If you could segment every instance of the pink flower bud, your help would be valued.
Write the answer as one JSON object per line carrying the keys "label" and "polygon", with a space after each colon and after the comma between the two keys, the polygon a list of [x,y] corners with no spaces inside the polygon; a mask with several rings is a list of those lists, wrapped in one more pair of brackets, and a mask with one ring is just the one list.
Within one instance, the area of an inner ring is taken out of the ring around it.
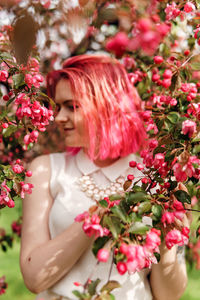
{"label": "pink flower bud", "polygon": [[29,177],[33,176],[32,175],[32,172],[30,170],[26,172],[26,176]]}
{"label": "pink flower bud", "polygon": [[131,174],[130,173],[127,177],[128,180],[132,181],[134,179],[134,175]]}
{"label": "pink flower bud", "polygon": [[157,64],[161,64],[164,60],[162,56],[155,56],[154,58],[154,62]]}
{"label": "pink flower bud", "polygon": [[141,182],[144,184],[147,184],[148,183],[148,179],[146,178],[142,178]]}
{"label": "pink flower bud", "polygon": [[170,69],[166,69],[163,74],[163,78],[168,79],[170,79],[172,76],[172,71]]}
{"label": "pink flower bud", "polygon": [[15,206],[15,202],[11,199],[9,199],[9,202],[8,200],[7,205],[9,208],[13,208]]}
{"label": "pink flower bud", "polygon": [[4,95],[3,98],[4,101],[8,101],[9,100],[9,96],[8,95]]}
{"label": "pink flower bud", "polygon": [[162,86],[165,88],[169,88],[171,85],[171,79],[164,79],[162,82]]}
{"label": "pink flower bud", "polygon": [[133,168],[136,167],[137,163],[134,161],[130,161],[129,164],[129,166]]}
{"label": "pink flower bud", "polygon": [[106,249],[99,249],[97,255],[97,257],[98,261],[103,262],[107,262],[109,257],[109,251]]}
{"label": "pink flower bud", "polygon": [[122,275],[126,273],[127,269],[127,267],[125,263],[123,262],[118,262],[117,265],[117,269],[119,274]]}
{"label": "pink flower bud", "polygon": [[5,130],[6,129],[9,127],[8,123],[3,123],[2,126]]}

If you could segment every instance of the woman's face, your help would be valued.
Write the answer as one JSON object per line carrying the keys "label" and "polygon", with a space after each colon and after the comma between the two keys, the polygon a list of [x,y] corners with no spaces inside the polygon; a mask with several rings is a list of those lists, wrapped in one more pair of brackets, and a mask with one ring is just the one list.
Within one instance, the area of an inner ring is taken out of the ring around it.
{"label": "woman's face", "polygon": [[55,97],[55,101],[57,105],[58,109],[55,119],[61,130],[63,130],[65,134],[65,138],[66,146],[73,147],[78,147],[89,148],[89,137],[85,128],[81,109],[78,98],[74,100],[73,94],[69,80],[65,79],[61,79],[56,86]]}

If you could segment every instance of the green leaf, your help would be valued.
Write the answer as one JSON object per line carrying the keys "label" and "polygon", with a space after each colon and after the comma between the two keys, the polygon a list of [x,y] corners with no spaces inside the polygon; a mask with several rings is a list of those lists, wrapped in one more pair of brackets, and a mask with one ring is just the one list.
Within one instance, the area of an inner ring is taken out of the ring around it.
{"label": "green leaf", "polygon": [[123,208],[123,207],[119,205],[116,205],[114,206],[110,209],[114,215],[118,217],[125,223],[127,222],[127,217],[126,212]]}
{"label": "green leaf", "polygon": [[113,290],[117,288],[120,288],[121,286],[118,281],[112,280],[110,281],[109,281],[102,287],[100,291],[102,292],[105,291],[109,293]]}
{"label": "green leaf", "polygon": [[21,73],[17,74],[16,74],[12,76],[13,82],[14,84],[14,88],[18,89],[19,87],[24,85],[25,83],[24,79],[24,75]]}
{"label": "green leaf", "polygon": [[0,120],[3,120],[5,117],[6,115],[7,117],[8,111],[6,109],[4,110],[0,113]]}
{"label": "green leaf", "polygon": [[100,283],[100,279],[98,277],[96,280],[91,282],[88,287],[88,291],[91,296],[95,295],[96,291],[96,288],[99,283]]}
{"label": "green leaf", "polygon": [[152,206],[151,210],[153,214],[156,218],[160,218],[162,214],[162,207],[159,205],[156,204]]}
{"label": "green leaf", "polygon": [[101,206],[106,208],[107,206],[108,208],[108,202],[105,200],[100,200],[99,203]]}
{"label": "green leaf", "polygon": [[141,203],[138,208],[138,212],[139,214],[143,214],[151,211],[151,206],[152,206],[150,202],[149,201],[147,202],[148,201]]}
{"label": "green leaf", "polygon": [[99,249],[103,248],[105,244],[106,244],[109,239],[109,238],[108,236],[105,236],[97,238],[93,244],[92,251],[95,256],[96,256]]}
{"label": "green leaf", "polygon": [[55,110],[56,106],[56,104],[54,100],[44,93],[42,92],[40,92],[40,95],[45,98],[47,99],[47,100],[50,104],[53,110]]}
{"label": "green leaf", "polygon": [[197,239],[200,235],[200,225],[199,225],[196,231],[196,237]]}
{"label": "green leaf", "polygon": [[148,195],[144,192],[139,192],[133,193],[135,192],[130,192],[127,196],[127,201],[129,205],[131,205],[139,202],[144,201],[148,199]]}
{"label": "green leaf", "polygon": [[200,132],[197,133],[199,134],[195,135],[197,136],[193,138],[191,142],[193,143],[194,142],[199,142],[200,140]]}
{"label": "green leaf", "polygon": [[110,201],[121,200],[122,199],[122,195],[118,194],[112,194],[114,195],[110,195],[109,198]]}
{"label": "green leaf", "polygon": [[11,190],[13,186],[13,181],[6,181],[6,184]]}
{"label": "green leaf", "polygon": [[196,154],[198,154],[200,151],[200,145],[195,145],[193,149],[193,153]]}
{"label": "green leaf", "polygon": [[120,222],[120,221],[117,217],[117,221],[115,217],[104,216],[103,221],[104,224],[107,225],[112,234],[115,240],[116,239],[117,239],[121,229]]}
{"label": "green leaf", "polygon": [[197,71],[199,71],[200,67],[200,62],[194,62],[190,64],[190,65],[192,69],[192,70]]}
{"label": "green leaf", "polygon": [[12,97],[14,98],[10,98],[6,103],[7,108],[15,99],[15,97]]}
{"label": "green leaf", "polygon": [[177,190],[179,191],[174,192],[174,194],[178,201],[180,201],[182,203],[186,203],[191,204],[191,199],[190,195],[186,192],[182,190]]}
{"label": "green leaf", "polygon": [[77,290],[72,291],[73,294],[80,299],[83,299],[83,297],[81,293]]}
{"label": "green leaf", "polygon": [[180,117],[178,113],[174,112],[170,112],[167,116],[167,118],[172,124],[176,124],[178,122]]}
{"label": "green leaf", "polygon": [[11,53],[5,52],[0,52],[0,58],[4,60],[9,60],[13,61],[13,57],[9,54]]}
{"label": "green leaf", "polygon": [[110,294],[110,300],[115,300],[115,296],[112,294]]}
{"label": "green leaf", "polygon": [[129,233],[138,234],[145,234],[147,230],[148,232],[149,228],[149,227],[141,222],[135,222],[135,223],[131,225],[128,231]]}
{"label": "green leaf", "polygon": [[19,129],[18,128],[18,127],[14,125],[9,125],[9,127],[5,129],[3,129],[3,136],[6,138],[10,136]]}

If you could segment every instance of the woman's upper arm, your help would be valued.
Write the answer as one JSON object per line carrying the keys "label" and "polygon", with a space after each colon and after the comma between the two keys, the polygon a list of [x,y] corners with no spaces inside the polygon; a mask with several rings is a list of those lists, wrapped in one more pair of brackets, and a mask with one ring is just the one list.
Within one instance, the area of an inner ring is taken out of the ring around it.
{"label": "woman's upper arm", "polygon": [[33,160],[29,166],[29,168],[32,172],[32,177],[26,181],[32,183],[34,186],[31,194],[25,196],[25,199],[23,199],[23,218],[22,229],[21,252],[20,259],[22,271],[23,271],[23,267],[28,258],[28,257],[32,250],[46,242],[50,239],[49,230],[48,220],[49,216],[49,212],[53,202],[50,192],[49,187],[50,178],[51,174],[50,165],[50,159],[49,155],[44,155],[37,158]]}

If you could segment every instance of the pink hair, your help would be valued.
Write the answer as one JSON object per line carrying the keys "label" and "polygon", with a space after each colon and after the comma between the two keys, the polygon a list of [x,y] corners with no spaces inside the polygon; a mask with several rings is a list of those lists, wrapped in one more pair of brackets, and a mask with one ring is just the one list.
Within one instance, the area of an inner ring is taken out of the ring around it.
{"label": "pink hair", "polygon": [[56,85],[61,78],[67,78],[70,82],[74,98],[79,100],[85,122],[86,129],[89,132],[90,142],[88,154],[92,160],[99,158],[101,159],[122,157],[140,150],[145,143],[146,135],[143,123],[138,112],[141,108],[141,100],[136,90],[129,81],[127,73],[123,66],[116,60],[107,56],[85,55],[80,55],[69,58],[65,61],[62,69],[50,72],[47,76],[47,91],[49,96],[54,98]]}

